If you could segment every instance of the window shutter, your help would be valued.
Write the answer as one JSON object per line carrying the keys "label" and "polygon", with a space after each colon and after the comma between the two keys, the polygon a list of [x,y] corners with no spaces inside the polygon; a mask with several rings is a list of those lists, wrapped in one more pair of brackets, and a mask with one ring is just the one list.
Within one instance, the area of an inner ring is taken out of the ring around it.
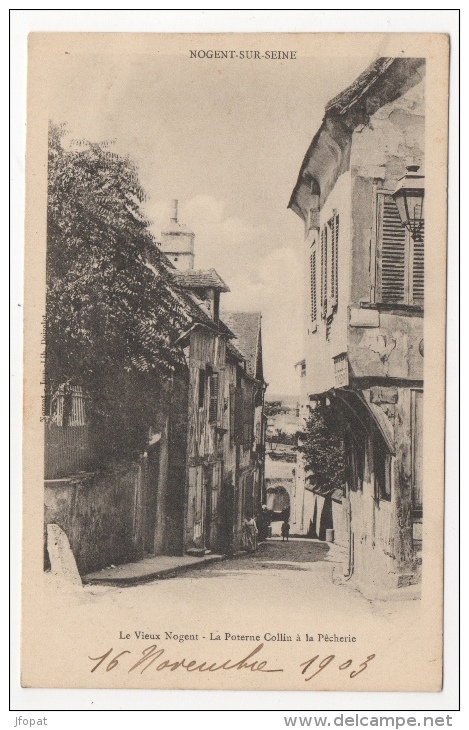
{"label": "window shutter", "polygon": [[311,304],[311,321],[313,325],[316,325],[317,319],[317,295],[316,262],[316,249],[314,248],[310,256],[310,282]]}
{"label": "window shutter", "polygon": [[378,264],[380,299],[383,303],[406,303],[406,230],[402,225],[396,204],[390,194],[380,194],[378,238]]}
{"label": "window shutter", "polygon": [[205,400],[205,379],[206,375],[204,369],[199,369],[198,393],[198,407],[203,408]]}
{"label": "window shutter", "polygon": [[334,215],[331,221],[331,297],[331,303],[332,307],[336,307],[338,302],[338,248],[339,226],[339,215]]}
{"label": "window shutter", "polygon": [[423,305],[424,299],[424,241],[414,241],[408,231],[402,226],[396,204],[390,194],[380,193],[379,198],[378,212],[377,285],[378,301],[385,303],[396,304]]}
{"label": "window shutter", "polygon": [[230,383],[229,388],[229,415],[230,437],[230,443],[233,444],[235,437],[235,399],[236,389],[234,385]]}
{"label": "window shutter", "polygon": [[250,389],[244,389],[243,410],[243,442],[245,447],[250,447],[252,442],[254,412],[252,394]]}
{"label": "window shutter", "polygon": [[322,317],[326,317],[327,307],[327,233],[327,227],[324,226],[321,233],[321,313]]}
{"label": "window shutter", "polygon": [[412,241],[413,246],[412,253],[412,304],[423,304],[424,300],[424,232],[422,227],[422,241]]}
{"label": "window shutter", "polygon": [[219,381],[219,377],[218,373],[212,373],[210,377],[210,393],[209,416],[209,423],[216,423],[218,419],[218,403]]}
{"label": "window shutter", "polygon": [[235,444],[238,445],[242,444],[243,440],[243,428],[244,424],[243,419],[243,409],[244,405],[243,400],[243,390],[238,386],[235,390],[235,435]]}

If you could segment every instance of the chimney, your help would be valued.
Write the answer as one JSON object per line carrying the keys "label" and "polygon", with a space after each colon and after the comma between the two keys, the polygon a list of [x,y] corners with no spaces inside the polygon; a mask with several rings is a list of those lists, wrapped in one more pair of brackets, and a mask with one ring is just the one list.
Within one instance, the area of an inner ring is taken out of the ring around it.
{"label": "chimney", "polygon": [[178,222],[178,202],[177,198],[172,200],[171,209],[171,222],[176,223]]}

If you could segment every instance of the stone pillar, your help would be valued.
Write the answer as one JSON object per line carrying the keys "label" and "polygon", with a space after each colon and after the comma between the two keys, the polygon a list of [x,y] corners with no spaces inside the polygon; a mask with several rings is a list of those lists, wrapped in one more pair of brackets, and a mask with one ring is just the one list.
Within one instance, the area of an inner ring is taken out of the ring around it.
{"label": "stone pillar", "polygon": [[59,579],[76,586],[82,586],[82,582],[68,538],[64,531],[56,524],[47,524],[47,546],[51,567],[51,573]]}

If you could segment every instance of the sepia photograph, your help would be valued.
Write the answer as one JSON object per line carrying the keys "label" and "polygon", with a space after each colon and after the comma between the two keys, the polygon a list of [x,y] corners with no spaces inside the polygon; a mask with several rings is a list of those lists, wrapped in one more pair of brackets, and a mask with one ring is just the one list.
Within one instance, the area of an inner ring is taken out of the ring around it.
{"label": "sepia photograph", "polygon": [[22,686],[36,688],[209,689],[404,692],[439,692],[443,685],[443,568],[448,37],[443,34],[283,34],[31,33],[28,44],[28,98],[25,305]]}

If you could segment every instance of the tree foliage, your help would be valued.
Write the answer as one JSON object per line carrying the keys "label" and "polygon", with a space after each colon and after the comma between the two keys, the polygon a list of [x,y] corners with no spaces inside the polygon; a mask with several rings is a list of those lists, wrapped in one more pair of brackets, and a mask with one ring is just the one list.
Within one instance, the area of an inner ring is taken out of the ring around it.
{"label": "tree foliage", "polygon": [[299,444],[298,449],[303,455],[306,469],[310,471],[314,482],[318,487],[326,489],[343,488],[345,481],[345,456],[342,427],[333,407],[326,405],[323,401],[319,401],[315,409],[311,411]]}
{"label": "tree foliage", "polygon": [[[116,452],[126,439],[131,449],[136,448],[144,430],[148,428],[154,394],[159,392],[162,379],[184,364],[182,351],[175,343],[185,321],[184,309],[174,291],[165,268],[158,263],[159,252],[140,208],[146,196],[139,182],[136,168],[129,158],[117,155],[109,144],[76,142],[66,148],[64,143],[65,127],[50,124],[49,136],[48,177],[46,343],[46,389],[50,395],[64,382],[83,385],[90,395],[96,415],[110,422],[115,419],[117,432],[121,423],[122,438],[111,437],[110,448]],[[151,254],[153,269],[147,264]]]}
{"label": "tree foliage", "polygon": [[281,414],[285,412],[285,410],[282,406],[282,400],[274,401],[265,401],[264,412],[267,417],[270,417]]}
{"label": "tree foliage", "polygon": [[267,433],[266,440],[269,443],[275,443],[287,445],[296,445],[297,441],[297,433],[288,433],[280,428],[276,428],[274,433]]}

